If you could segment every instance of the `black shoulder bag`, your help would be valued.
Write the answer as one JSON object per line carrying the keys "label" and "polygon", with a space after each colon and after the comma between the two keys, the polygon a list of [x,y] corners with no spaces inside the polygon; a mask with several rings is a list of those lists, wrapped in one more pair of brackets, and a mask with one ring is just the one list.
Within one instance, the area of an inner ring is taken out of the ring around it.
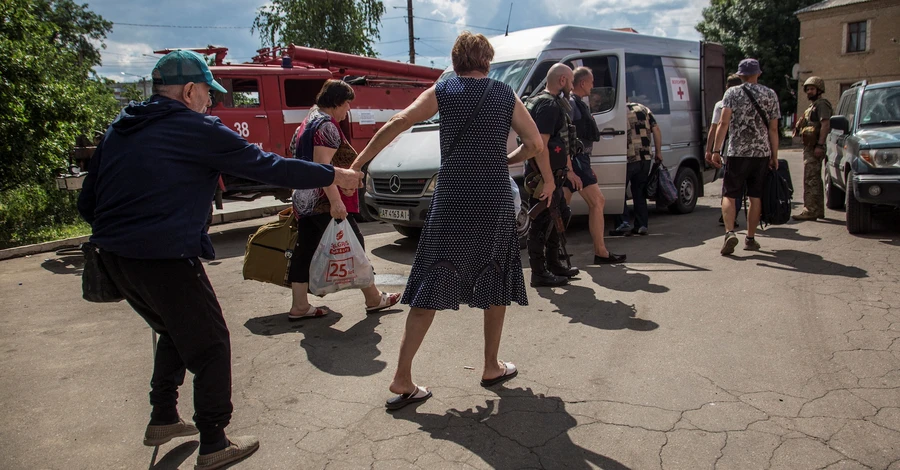
{"label": "black shoulder bag", "polygon": [[[97,303],[116,302],[123,300],[124,298],[112,280],[101,259],[98,246],[89,241],[81,244],[80,248],[83,253],[85,260],[82,275],[82,282],[83,298],[88,301]],[[96,165],[92,165],[94,171],[98,171],[100,166],[99,164],[102,153],[96,152],[93,158],[97,158]]]}
{"label": "black shoulder bag", "polygon": [[763,123],[764,128],[768,131],[768,120],[764,112],[753,95],[745,85],[740,87],[748,97],[756,110]]}
{"label": "black shoulder bag", "polygon": [[481,109],[486,98],[493,86],[495,82],[493,79],[488,78],[488,83],[477,104],[473,111],[468,118],[464,126],[455,137],[448,151],[447,156],[451,155],[458,143],[460,139],[468,130]]}

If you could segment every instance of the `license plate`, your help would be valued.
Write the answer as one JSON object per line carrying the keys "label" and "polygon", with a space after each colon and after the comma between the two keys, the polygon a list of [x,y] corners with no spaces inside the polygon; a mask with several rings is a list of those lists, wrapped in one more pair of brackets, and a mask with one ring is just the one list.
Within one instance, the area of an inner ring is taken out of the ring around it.
{"label": "license plate", "polygon": [[394,220],[409,221],[409,210],[385,209],[381,208],[380,211],[380,217],[382,218]]}

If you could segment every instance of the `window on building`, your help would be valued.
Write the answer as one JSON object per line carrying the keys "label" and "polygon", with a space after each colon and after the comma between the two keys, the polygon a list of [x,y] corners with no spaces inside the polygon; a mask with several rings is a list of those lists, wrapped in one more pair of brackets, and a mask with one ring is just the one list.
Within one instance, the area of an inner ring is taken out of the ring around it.
{"label": "window on building", "polygon": [[627,101],[640,103],[648,107],[654,114],[669,114],[669,106],[662,65],[660,57],[640,54],[625,54],[626,90]]}
{"label": "window on building", "polygon": [[854,82],[849,82],[845,83],[841,83],[840,86],[840,96],[842,96],[844,92],[848,90],[852,87],[853,83]]}
{"label": "window on building", "polygon": [[859,21],[861,22],[847,23],[847,36],[846,52],[850,53],[855,52],[862,52],[867,50],[867,21]]}

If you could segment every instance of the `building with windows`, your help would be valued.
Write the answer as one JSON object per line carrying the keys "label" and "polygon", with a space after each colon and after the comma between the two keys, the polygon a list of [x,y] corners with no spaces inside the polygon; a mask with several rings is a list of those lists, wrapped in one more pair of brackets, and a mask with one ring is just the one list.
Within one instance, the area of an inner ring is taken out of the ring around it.
{"label": "building with windows", "polygon": [[147,79],[141,79],[140,81],[130,82],[112,82],[107,84],[107,87],[112,90],[116,99],[122,107],[129,104],[129,100],[127,97],[126,88],[132,88],[142,94],[145,99],[151,97],[152,81]]}
{"label": "building with windows", "polygon": [[823,78],[826,84],[826,98],[836,106],[841,93],[859,80],[867,80],[871,83],[900,80],[900,14],[900,0],[825,0],[795,12],[801,24],[799,75],[798,114],[803,112],[809,104],[802,89],[803,82],[809,77],[814,75]]}

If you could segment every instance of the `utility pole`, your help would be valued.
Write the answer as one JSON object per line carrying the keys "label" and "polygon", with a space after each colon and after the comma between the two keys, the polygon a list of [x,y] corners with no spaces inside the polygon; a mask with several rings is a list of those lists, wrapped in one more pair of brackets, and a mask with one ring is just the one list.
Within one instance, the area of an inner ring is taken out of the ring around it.
{"label": "utility pole", "polygon": [[412,0],[407,0],[408,27],[409,39],[409,54],[410,58],[409,61],[411,64],[415,64],[415,42],[413,20],[413,5]]}

